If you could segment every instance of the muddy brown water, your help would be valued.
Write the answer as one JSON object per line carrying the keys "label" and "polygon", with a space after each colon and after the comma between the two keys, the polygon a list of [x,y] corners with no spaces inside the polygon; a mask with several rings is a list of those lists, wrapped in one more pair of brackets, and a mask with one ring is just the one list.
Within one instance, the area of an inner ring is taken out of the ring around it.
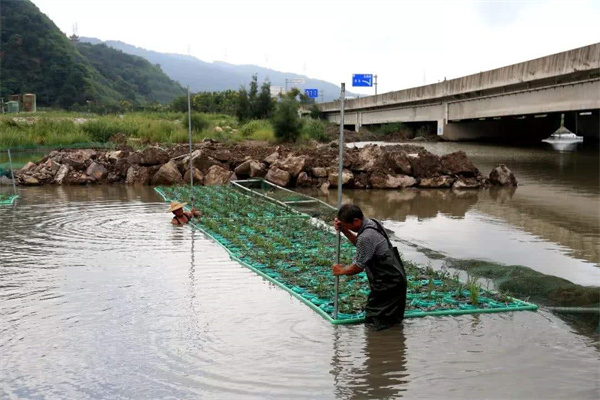
{"label": "muddy brown water", "polygon": [[[171,225],[165,206],[150,188],[118,186],[21,188],[18,206],[0,208],[0,398],[167,398],[238,399],[375,398],[493,398],[502,399],[597,398],[600,390],[599,340],[595,334],[584,333],[548,311],[411,319],[403,327],[374,333],[359,325],[334,327],[293,297],[228,258],[225,251],[199,233]],[[405,193],[352,192],[346,197],[362,205],[368,214],[385,220],[408,256],[419,261],[426,256],[410,242],[456,257],[484,257],[497,262],[516,260],[540,271],[590,285],[598,278],[597,217],[591,214],[598,199],[597,155],[580,154],[566,159],[554,154],[471,145],[466,151],[486,174],[497,159],[513,155],[507,162],[522,184],[515,192],[454,194],[449,191]],[[451,152],[447,144],[436,144],[432,151]]]}

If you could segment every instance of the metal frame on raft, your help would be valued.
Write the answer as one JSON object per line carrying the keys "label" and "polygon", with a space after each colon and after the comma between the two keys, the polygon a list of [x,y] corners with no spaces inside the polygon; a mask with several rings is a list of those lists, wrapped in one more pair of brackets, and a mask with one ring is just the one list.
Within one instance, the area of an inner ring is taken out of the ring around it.
{"label": "metal frame on raft", "polygon": [[[201,221],[197,223],[192,220],[193,226],[224,248],[229,255],[231,259],[245,266],[264,278],[285,290],[315,311],[324,318],[334,325],[359,323],[365,321],[363,316],[351,317],[347,314],[346,318],[335,318],[327,311],[312,303],[309,298],[305,298],[302,293],[298,293],[288,284],[268,275],[269,270],[264,271],[243,260],[240,252],[229,248],[227,241],[222,238],[216,237],[208,230],[203,227]],[[409,309],[405,313],[405,318],[431,316],[458,315],[465,314],[506,312],[528,310],[537,310],[537,306],[511,297],[511,306],[488,308],[482,308],[471,306],[475,308],[459,308],[428,311]],[[231,186],[243,195],[249,197],[256,196],[285,209],[293,215],[282,216],[281,218],[312,218],[308,215],[300,212],[284,202],[275,199],[245,187],[244,183],[260,184],[260,180],[232,182]],[[162,188],[156,187],[156,192],[160,194],[165,201],[181,201],[186,199],[174,198],[166,193]],[[284,190],[294,196],[311,197],[268,183],[264,183],[274,188]],[[407,304],[412,300],[418,302],[420,298],[418,294],[409,293]],[[496,294],[493,292],[481,289],[481,296]],[[217,217],[212,220],[218,220],[225,217]],[[304,293],[311,293],[309,288]],[[315,202],[320,201],[314,198]]]}

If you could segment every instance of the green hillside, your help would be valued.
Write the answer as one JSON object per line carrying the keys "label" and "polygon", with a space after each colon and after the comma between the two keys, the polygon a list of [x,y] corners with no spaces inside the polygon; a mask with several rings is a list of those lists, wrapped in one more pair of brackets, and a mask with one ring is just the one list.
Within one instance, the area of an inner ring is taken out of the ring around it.
{"label": "green hillside", "polygon": [[154,102],[166,103],[183,94],[184,90],[180,85],[165,75],[159,67],[140,57],[127,54],[103,44],[78,43],[76,47],[80,53],[85,57],[100,74],[110,82],[112,88],[123,96],[127,101],[139,103]]}
{"label": "green hillside", "polygon": [[100,105],[116,105],[124,99],[135,105],[141,105],[153,102],[167,102],[184,92],[182,87],[164,74],[160,68],[139,57],[129,55],[103,45],[92,45],[85,43],[74,44],[59,30],[57,26],[32,3],[28,0],[0,1],[0,97],[6,98],[11,94],[36,93],[39,106],[59,106],[65,108],[86,104],[90,101]]}

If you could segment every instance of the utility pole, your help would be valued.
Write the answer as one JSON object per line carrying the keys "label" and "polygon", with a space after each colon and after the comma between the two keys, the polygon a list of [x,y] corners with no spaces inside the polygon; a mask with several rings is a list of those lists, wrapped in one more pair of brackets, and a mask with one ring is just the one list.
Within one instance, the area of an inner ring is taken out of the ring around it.
{"label": "utility pole", "polygon": [[374,81],[375,95],[377,95],[377,74],[375,74],[374,77]]}
{"label": "utility pole", "polygon": [[324,101],[324,91],[322,90],[320,91],[321,103],[325,102]]}

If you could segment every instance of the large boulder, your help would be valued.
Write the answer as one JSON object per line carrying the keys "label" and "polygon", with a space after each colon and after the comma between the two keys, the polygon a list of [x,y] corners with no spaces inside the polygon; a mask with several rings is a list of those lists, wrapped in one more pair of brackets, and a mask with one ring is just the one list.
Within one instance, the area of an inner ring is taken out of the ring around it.
{"label": "large boulder", "polygon": [[[354,176],[352,172],[348,169],[344,169],[342,173],[342,185],[344,186],[348,185],[352,185],[354,180]],[[338,186],[339,172],[337,169],[332,168],[329,172],[329,178],[328,176],[329,183],[333,186]]]}
{"label": "large boulder", "polygon": [[92,178],[97,181],[104,179],[108,174],[108,172],[106,168],[102,165],[98,163],[94,162],[86,169],[86,174]]}
{"label": "large boulder", "polygon": [[279,158],[280,155],[278,151],[274,152],[265,158],[264,161],[265,163],[270,165],[275,163]]}
{"label": "large boulder", "polygon": [[33,170],[36,166],[36,164],[30,161],[29,161],[17,172],[22,173],[24,173]]}
{"label": "large boulder", "polygon": [[230,151],[225,149],[220,149],[222,150],[218,150],[214,153],[213,158],[219,161],[226,163],[230,162],[232,158],[232,155]]}
{"label": "large boulder", "polygon": [[39,180],[36,178],[30,175],[26,175],[21,178],[23,185],[28,186],[37,186],[41,184]]}
{"label": "large boulder", "polygon": [[218,165],[214,165],[209,168],[207,173],[204,178],[204,184],[207,186],[211,186],[224,185],[228,183],[233,173],[230,171]]}
{"label": "large boulder", "polygon": [[290,173],[275,166],[272,166],[269,170],[266,176],[266,180],[277,185],[284,187],[288,186],[290,182],[291,178]]}
{"label": "large boulder", "polygon": [[[374,145],[368,145],[363,148],[359,151],[358,156],[356,160],[352,165],[352,170],[357,171],[372,172],[383,160],[383,151],[380,146]],[[349,155],[345,155],[345,159],[349,159],[353,158]]]}
{"label": "large boulder", "polygon": [[253,159],[250,159],[243,162],[237,167],[236,167],[234,171],[237,176],[242,178],[249,177],[264,177],[267,171],[265,165]]}
{"label": "large boulder", "polygon": [[91,163],[91,157],[96,155],[95,151],[91,150],[88,151],[84,150],[80,150],[72,152],[63,155],[62,159],[62,163],[70,166],[74,170],[80,171],[84,171]]}
{"label": "large boulder", "polygon": [[513,173],[507,166],[503,164],[499,164],[498,166],[493,169],[490,173],[489,177],[490,181],[493,185],[502,186],[517,186],[518,184],[517,180]]}
{"label": "large boulder", "polygon": [[9,178],[3,175],[0,175],[0,186],[12,186],[12,180]]}
{"label": "large boulder", "polygon": [[146,166],[159,165],[164,164],[168,162],[170,158],[168,153],[163,149],[159,147],[153,146],[154,147],[149,147],[143,150],[141,154],[141,159],[140,164]]}
{"label": "large boulder", "polygon": [[460,178],[455,181],[452,186],[452,188],[456,190],[469,189],[479,189],[481,186],[481,182],[476,179],[471,177],[472,178]]}
{"label": "large boulder", "polygon": [[296,186],[299,187],[311,187],[315,185],[316,181],[316,179],[310,178],[308,174],[305,172],[301,172],[298,176],[297,180],[296,181]]}
{"label": "large boulder", "polygon": [[[203,185],[204,183],[204,176],[201,171],[195,168],[193,168],[193,172],[194,174],[193,179],[194,185]],[[190,182],[190,180],[191,174],[189,168],[185,173],[184,177],[183,178],[184,183]]]}
{"label": "large boulder", "polygon": [[55,161],[51,158],[49,158],[44,164],[44,168],[53,176],[56,174],[59,169],[61,165]]}
{"label": "large boulder", "polygon": [[392,171],[397,174],[406,175],[413,175],[412,167],[409,159],[405,153],[401,151],[387,151],[384,157],[387,167]]}
{"label": "large boulder", "polygon": [[306,156],[295,156],[290,154],[283,160],[278,160],[272,165],[287,172],[294,178],[296,178],[304,168],[306,161]]}
{"label": "large boulder", "polygon": [[438,176],[427,178],[422,178],[419,183],[419,187],[426,188],[448,188],[452,186],[455,180],[455,179],[451,177],[446,175]]}
{"label": "large boulder", "polygon": [[318,167],[314,167],[316,168],[312,168],[311,171],[312,175],[317,178],[327,178],[329,174],[328,170],[326,168]]}
{"label": "large boulder", "polygon": [[127,158],[127,163],[130,165],[142,164],[142,155],[138,152],[132,152]]}
{"label": "large boulder", "polygon": [[419,178],[427,178],[437,176],[439,175],[442,169],[441,161],[439,157],[431,153],[423,151],[415,157],[409,155],[408,158],[412,168],[412,175]]}
{"label": "large boulder", "polygon": [[150,182],[154,185],[169,185],[183,183],[183,180],[181,174],[177,168],[175,162],[171,161],[161,166],[159,170],[155,173]]}
{"label": "large boulder", "polygon": [[62,164],[56,174],[54,179],[55,183],[59,184],[63,184],[64,181],[71,169],[70,166]]}
{"label": "large boulder", "polygon": [[133,165],[127,170],[126,181],[127,184],[148,184],[151,178],[151,173],[150,168],[137,165]]}
{"label": "large boulder", "polygon": [[447,154],[441,157],[440,162],[441,160],[442,169],[444,174],[453,175],[462,175],[468,177],[473,177],[478,175],[479,171],[471,161],[467,157],[466,153],[463,151],[458,151],[453,153]]}
{"label": "large boulder", "polygon": [[378,173],[376,174],[372,174],[369,181],[373,189],[397,189],[415,186],[417,184],[417,180],[410,176],[405,175],[401,175],[387,174]]}
{"label": "large boulder", "polygon": [[87,184],[93,181],[93,178],[92,178],[85,173],[77,170],[71,169],[73,170],[69,171],[67,175],[63,181],[63,183],[71,185],[82,185]]}
{"label": "large boulder", "polygon": [[[214,166],[221,166],[221,163],[209,155],[207,151],[198,150],[192,153],[192,165],[203,173],[205,174]],[[184,163],[184,167],[186,171],[189,169],[189,158],[187,163]]]}

